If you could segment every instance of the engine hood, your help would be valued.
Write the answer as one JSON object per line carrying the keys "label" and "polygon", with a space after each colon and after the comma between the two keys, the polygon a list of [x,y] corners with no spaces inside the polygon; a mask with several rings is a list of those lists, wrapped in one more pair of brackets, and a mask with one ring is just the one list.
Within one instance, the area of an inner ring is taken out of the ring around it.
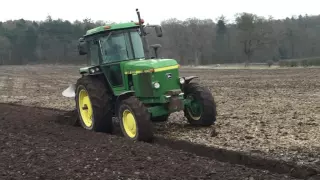
{"label": "engine hood", "polygon": [[137,71],[141,71],[153,69],[155,70],[161,68],[178,65],[177,61],[173,59],[150,59],[148,60],[142,60],[132,61],[125,63],[124,68],[125,72],[128,73]]}

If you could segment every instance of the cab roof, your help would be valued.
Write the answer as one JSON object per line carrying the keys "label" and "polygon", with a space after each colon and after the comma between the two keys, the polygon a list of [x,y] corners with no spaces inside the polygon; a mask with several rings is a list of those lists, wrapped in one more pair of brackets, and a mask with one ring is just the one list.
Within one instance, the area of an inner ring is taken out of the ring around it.
{"label": "cab roof", "polygon": [[139,23],[137,22],[125,22],[127,23],[122,23],[112,24],[101,26],[88,30],[84,36],[87,36],[92,35],[106,31],[108,31],[124,29],[139,27]]}

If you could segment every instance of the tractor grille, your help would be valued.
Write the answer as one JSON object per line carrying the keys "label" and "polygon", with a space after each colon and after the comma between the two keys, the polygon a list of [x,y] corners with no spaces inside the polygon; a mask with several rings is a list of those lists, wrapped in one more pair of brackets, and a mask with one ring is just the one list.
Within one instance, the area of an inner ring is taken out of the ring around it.
{"label": "tractor grille", "polygon": [[153,81],[156,81],[160,83],[160,89],[154,91],[154,96],[158,97],[167,94],[167,95],[172,94],[177,90],[180,90],[180,86],[178,78],[179,78],[179,73],[177,69],[173,69],[171,70],[163,71],[154,73],[153,76]]}
{"label": "tractor grille", "polygon": [[151,81],[152,83],[152,77],[151,73],[142,73],[137,75],[138,81],[138,86],[136,87],[139,87],[140,93],[139,92],[141,98],[142,97],[152,97],[153,95],[153,89]]}

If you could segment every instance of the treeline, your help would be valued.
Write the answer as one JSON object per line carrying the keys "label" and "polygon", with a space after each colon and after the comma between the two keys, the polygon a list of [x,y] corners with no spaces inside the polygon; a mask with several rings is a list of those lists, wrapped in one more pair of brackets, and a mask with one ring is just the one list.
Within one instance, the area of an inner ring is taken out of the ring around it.
{"label": "treeline", "polygon": [[[265,18],[254,14],[246,13],[240,13],[236,15],[235,22],[229,23],[227,19],[223,16],[219,17],[216,22],[210,19],[204,19],[190,18],[185,20],[169,19],[161,22],[163,29],[165,35],[161,38],[156,38],[151,30],[149,41],[150,44],[157,43],[161,43],[160,56],[163,57],[175,58],[183,65],[190,64],[199,65],[201,64],[267,62],[273,61],[276,62],[280,60],[306,58],[320,56],[320,16],[299,15],[298,17],[293,17],[280,20],[276,20],[271,17]],[[97,26],[112,23],[100,21],[95,22],[90,19],[85,19],[81,21],[70,22],[62,19],[53,19],[49,16],[43,21],[39,22],[20,19],[12,21],[0,22],[0,64],[54,63],[85,63],[85,58],[78,55],[77,48],[78,39],[89,29]]]}

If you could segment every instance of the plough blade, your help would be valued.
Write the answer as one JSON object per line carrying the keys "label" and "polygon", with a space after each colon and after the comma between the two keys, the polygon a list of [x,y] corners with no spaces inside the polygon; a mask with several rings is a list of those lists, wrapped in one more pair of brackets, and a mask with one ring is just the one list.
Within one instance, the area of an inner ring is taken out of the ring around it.
{"label": "plough blade", "polygon": [[69,98],[74,97],[75,97],[75,88],[76,88],[75,84],[71,84],[69,87],[62,92],[62,95],[66,97],[71,97]]}

